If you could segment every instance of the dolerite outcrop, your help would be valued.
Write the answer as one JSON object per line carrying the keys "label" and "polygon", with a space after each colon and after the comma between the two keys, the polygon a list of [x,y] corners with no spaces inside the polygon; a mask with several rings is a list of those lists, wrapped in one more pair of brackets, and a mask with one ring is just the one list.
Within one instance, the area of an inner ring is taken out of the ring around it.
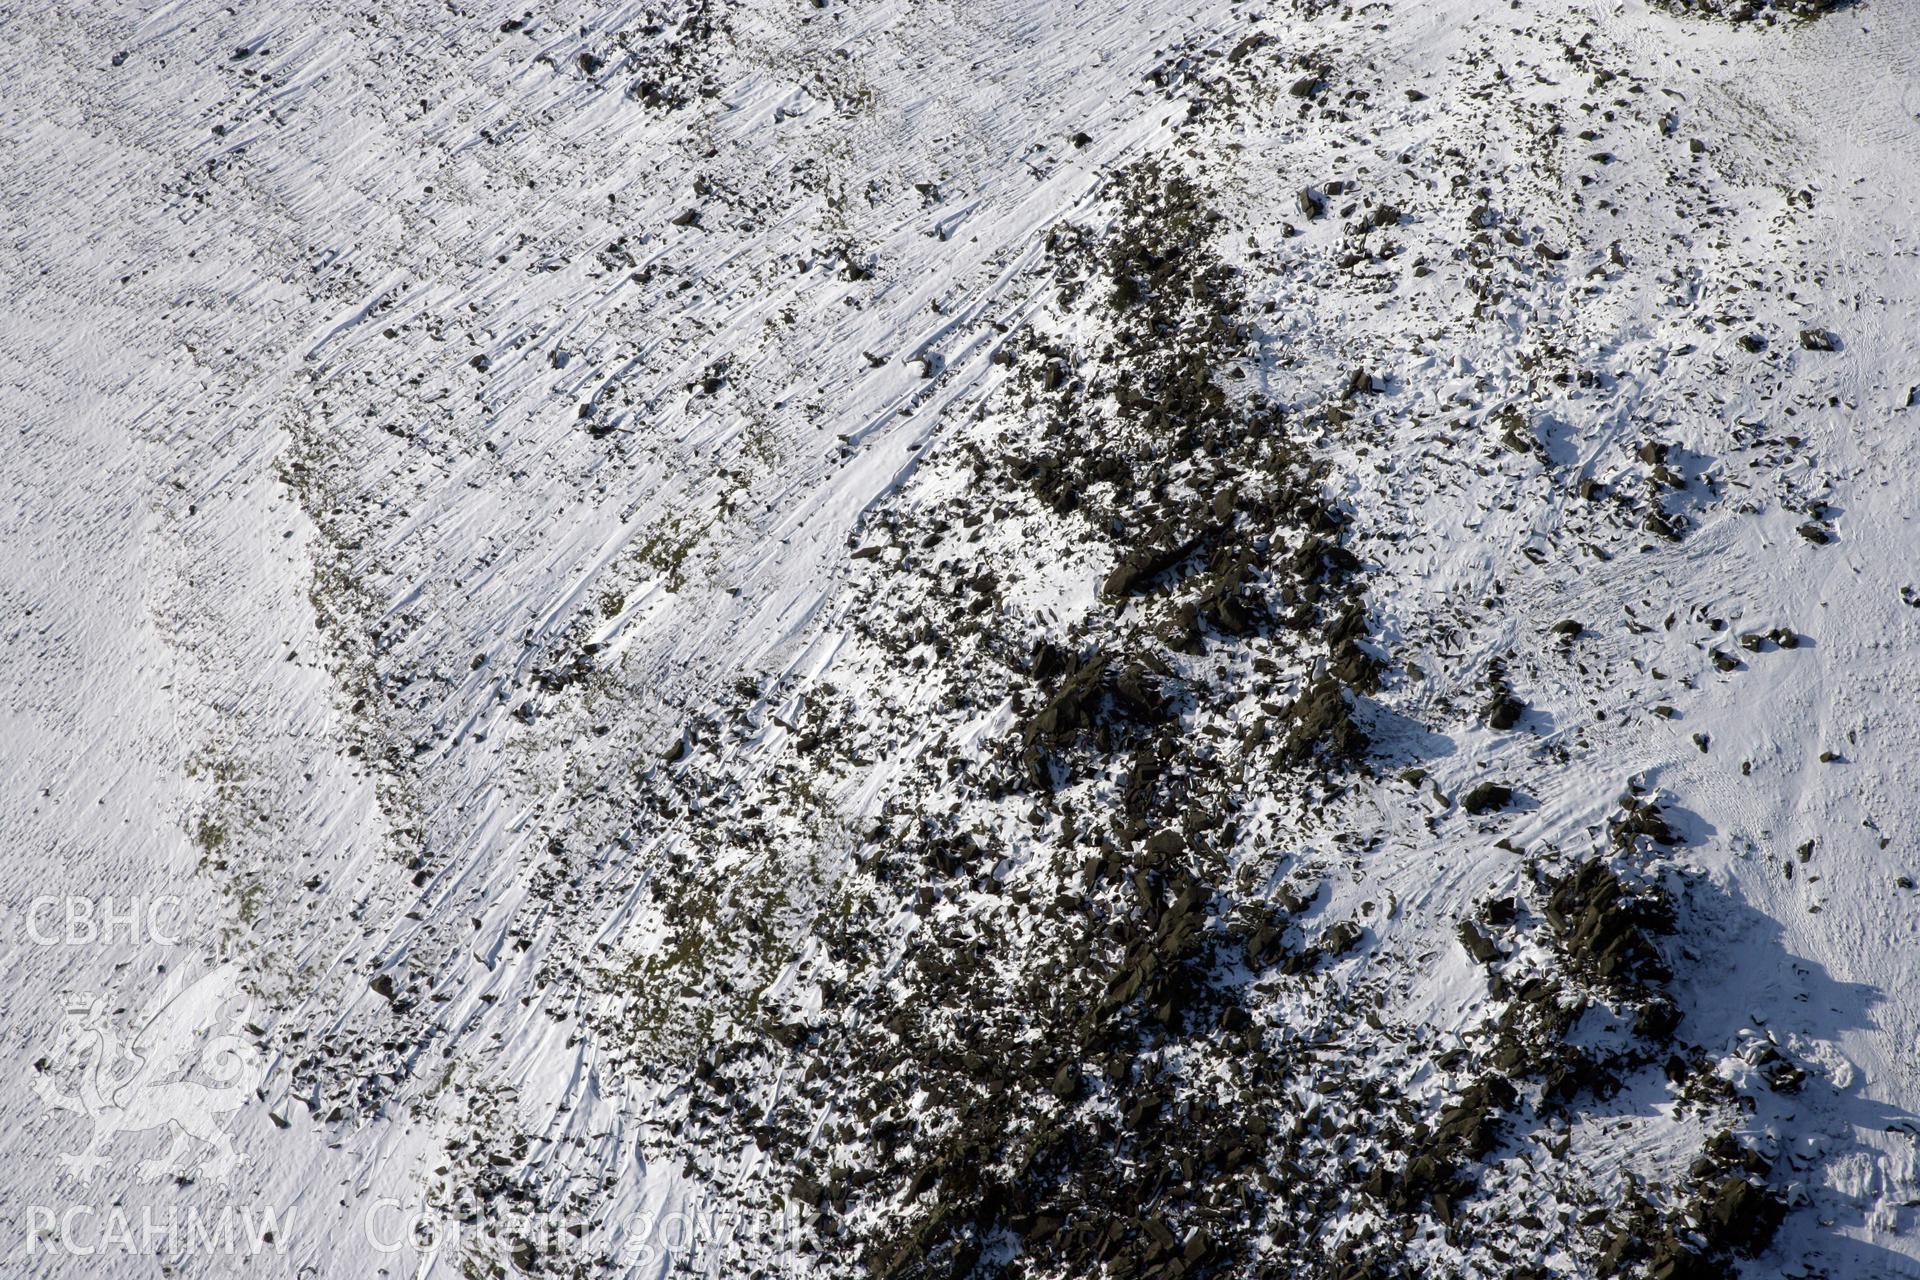
{"label": "dolerite outcrop", "polygon": [[[1410,953],[1383,946],[1400,903],[1344,895],[1381,837],[1342,826],[1420,734],[1378,706],[1415,675],[1395,667],[1374,586],[1367,516],[1328,481],[1340,450],[1364,458],[1407,383],[1372,351],[1295,367],[1269,358],[1244,261],[1222,251],[1232,227],[1199,169],[1162,155],[1117,166],[1094,211],[1045,235],[1042,297],[997,339],[994,402],[914,459],[922,479],[861,514],[843,627],[869,663],[847,687],[752,686],[736,721],[705,733],[712,756],[778,741],[780,792],[813,820],[822,778],[861,798],[858,818],[808,829],[839,860],[777,977],[737,962],[754,947],[704,920],[732,887],[696,866],[657,888],[673,955],[698,957],[711,973],[683,1077],[666,1073],[673,1128],[655,1146],[733,1197],[802,1207],[809,1274],[909,1278],[1429,1277],[1444,1268],[1513,1274],[1709,1274],[1763,1248],[1785,1211],[1765,1157],[1725,1129],[1672,1181],[1602,1196],[1565,1155],[1574,1129],[1665,1085],[1701,1132],[1725,1124],[1740,1101],[1686,1030],[1673,979],[1682,920],[1681,813],[1638,786],[1557,846],[1514,842],[1552,790],[1519,749],[1564,762],[1573,750],[1529,654],[1480,647],[1440,709],[1515,754],[1469,772],[1420,819],[1511,877]],[[1555,479],[1647,555],[1692,535],[1687,450],[1635,437],[1617,491],[1567,474]],[[1422,214],[1403,196],[1331,176],[1299,195],[1302,215],[1344,224],[1340,271],[1383,265]],[[1391,1019],[1399,979],[1444,952],[1474,997],[1455,1028]],[[1245,58],[1170,57],[1153,84],[1184,87],[1198,116],[1290,82],[1242,80]],[[1511,404],[1472,419],[1496,465],[1554,472],[1554,424]],[[1456,193],[1486,271],[1509,249],[1530,265],[1569,258],[1463,186]],[[1574,668],[1612,624],[1591,601],[1560,601],[1528,631],[1539,652]],[[736,795],[709,805],[696,752],[655,776],[661,813],[761,810]],[[1332,56],[1287,70],[1300,111],[1341,110]],[[880,784],[857,773],[878,759],[899,764]],[[743,823],[736,844],[780,838]]]}
{"label": "dolerite outcrop", "polygon": [[[818,957],[800,976],[831,995],[803,1021],[803,1040],[711,1046],[692,1076],[689,1110],[758,1145],[784,1174],[776,1185],[814,1210],[823,1249],[881,1277],[962,1276],[1009,1250],[1025,1276],[1331,1275],[1392,1267],[1392,1248],[1354,1240],[1328,1256],[1308,1247],[1352,1195],[1409,1222],[1461,1190],[1454,1167],[1486,1149],[1497,1127],[1466,1116],[1503,1087],[1490,1082],[1441,1115],[1426,1165],[1397,1168],[1411,1108],[1382,1073],[1358,1072],[1305,1091],[1301,1065],[1322,1050],[1271,1019],[1272,983],[1311,989],[1317,968],[1350,954],[1366,936],[1355,920],[1308,923],[1315,885],[1253,893],[1260,855],[1251,771],[1284,770],[1308,794],[1357,766],[1368,740],[1355,715],[1380,669],[1367,640],[1364,567],[1342,543],[1347,518],[1317,495],[1314,459],[1294,443],[1296,410],[1224,391],[1218,372],[1245,356],[1239,280],[1210,250],[1216,230],[1203,186],[1159,164],[1141,164],[1114,181],[1110,231],[1054,237],[1063,307],[1082,306],[1112,327],[1113,340],[1091,353],[1036,339],[1015,362],[1038,434],[1016,457],[971,454],[974,484],[942,523],[970,528],[969,514],[1029,503],[1078,539],[1113,548],[1092,610],[1066,630],[1034,637],[1002,610],[925,611],[952,580],[938,571],[910,611],[862,613],[873,642],[903,653],[945,644],[944,666],[980,701],[1021,708],[1010,734],[984,751],[935,753],[929,771],[959,806],[901,796],[862,840],[855,874],[873,889],[867,914],[822,924]],[[1009,852],[989,814],[1020,815],[1042,833],[1050,890],[999,883]],[[790,1054],[805,1070],[769,1109],[750,1102],[754,1083]],[[874,521],[903,553],[933,536],[923,516],[899,511]],[[926,920],[880,968],[891,902]],[[1363,1009],[1328,1008],[1330,1035]],[[1225,666],[1237,673],[1227,689],[1198,675]],[[1350,1187],[1345,1162],[1357,1152],[1367,1169]]]}
{"label": "dolerite outcrop", "polygon": [[[1531,862],[1531,890],[1484,900],[1454,934],[1486,983],[1487,1017],[1463,1040],[1381,1020],[1371,998],[1329,978],[1369,957],[1368,916],[1319,910],[1326,889],[1272,836],[1276,803],[1303,821],[1372,776],[1369,704],[1391,666],[1369,631],[1368,564],[1353,548],[1354,517],[1326,498],[1319,449],[1356,427],[1375,380],[1231,394],[1223,374],[1248,357],[1244,281],[1213,249],[1220,229],[1202,182],[1163,161],[1147,161],[1111,179],[1105,228],[1061,227],[1048,240],[1058,326],[1013,338],[1003,411],[1024,424],[1010,450],[961,434],[925,465],[952,469],[936,501],[885,504],[866,518],[853,626],[861,641],[995,733],[932,732],[903,712],[817,713],[792,743],[810,761],[856,761],[909,748],[914,767],[853,837],[832,910],[815,915],[802,954],[727,1034],[695,1046],[671,1143],[694,1176],[803,1207],[815,1273],[889,1277],[1412,1277],[1430,1274],[1431,1257],[1494,1258],[1534,1214],[1489,1208],[1482,1178],[1508,1142],[1542,1142],[1574,1113],[1660,1072],[1714,1107],[1728,1101],[1681,1042],[1664,941],[1677,925],[1658,859],[1681,839],[1657,798],[1630,791],[1590,855]],[[1780,1204],[1742,1147],[1732,1160],[1706,1155],[1688,1185],[1565,1225],[1567,1245],[1592,1269],[1713,1267],[1763,1244]],[[1087,565],[1083,608],[1053,618],[1016,606],[1023,567],[971,549],[1015,516]],[[1532,802],[1508,783],[1485,778],[1463,792],[1458,808],[1485,831]],[[1524,708],[1496,663],[1488,726],[1516,733]],[[755,1180],[740,1186],[718,1152],[755,1151]],[[1552,644],[1572,647],[1577,626],[1551,629]]]}

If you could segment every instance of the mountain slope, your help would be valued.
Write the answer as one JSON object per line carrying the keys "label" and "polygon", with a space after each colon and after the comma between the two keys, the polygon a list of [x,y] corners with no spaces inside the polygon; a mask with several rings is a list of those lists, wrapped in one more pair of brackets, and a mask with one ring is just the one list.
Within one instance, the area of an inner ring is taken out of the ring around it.
{"label": "mountain slope", "polygon": [[[1023,1274],[1027,1275],[1916,1274],[1915,889],[1910,835],[1915,606],[1904,433],[1919,412],[1914,224],[1920,10],[1881,2],[1796,20],[1790,6],[1158,5],[683,2],[525,12],[435,5],[38,9],[18,21],[7,100],[9,505],[8,902],[15,907],[11,1185],[23,1275],[142,1274],[156,1251],[182,1274]],[[251,1163],[139,1183],[164,1141],[130,1121],[89,1183],[46,1152],[81,1148],[100,1107],[48,1108],[212,973],[258,1066],[252,1097],[220,1122]],[[182,1229],[81,1254],[126,1209],[279,1215],[267,1245],[210,1249]],[[141,905],[134,924],[42,946],[67,897]],[[64,992],[108,996],[105,1024],[67,1010]]]}

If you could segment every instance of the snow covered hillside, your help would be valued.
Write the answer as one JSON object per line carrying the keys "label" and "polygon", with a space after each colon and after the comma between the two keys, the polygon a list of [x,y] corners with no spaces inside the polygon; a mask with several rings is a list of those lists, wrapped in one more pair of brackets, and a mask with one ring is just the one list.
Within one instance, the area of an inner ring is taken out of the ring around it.
{"label": "snow covered hillside", "polygon": [[566,0],[540,8],[415,0],[15,5],[0,50],[0,496],[0,836],[2,1274],[26,1277],[1227,1277],[1920,1276],[1920,0],[977,0]]}

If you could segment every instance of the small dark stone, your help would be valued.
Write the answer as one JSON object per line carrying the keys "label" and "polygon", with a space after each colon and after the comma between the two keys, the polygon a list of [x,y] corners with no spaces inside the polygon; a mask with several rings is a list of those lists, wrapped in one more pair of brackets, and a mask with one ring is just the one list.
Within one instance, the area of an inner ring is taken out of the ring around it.
{"label": "small dark stone", "polygon": [[1071,1064],[1065,1064],[1060,1067],[1053,1077],[1049,1089],[1055,1097],[1064,1101],[1072,1099],[1080,1089],[1080,1076],[1076,1067]]}
{"label": "small dark stone", "polygon": [[1506,786],[1490,782],[1482,782],[1466,793],[1461,802],[1464,809],[1471,815],[1479,815],[1503,809],[1509,805],[1513,797],[1513,791]]}
{"label": "small dark stone", "polygon": [[1500,958],[1502,954],[1497,945],[1469,921],[1461,921],[1458,927],[1457,933],[1460,941],[1471,956],[1478,962],[1484,964],[1490,963]]}

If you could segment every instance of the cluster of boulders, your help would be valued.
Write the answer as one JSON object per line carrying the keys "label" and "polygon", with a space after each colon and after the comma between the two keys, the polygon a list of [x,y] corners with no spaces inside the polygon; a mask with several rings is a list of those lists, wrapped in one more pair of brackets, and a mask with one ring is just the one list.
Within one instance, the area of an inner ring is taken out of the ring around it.
{"label": "cluster of boulders", "polygon": [[[628,24],[574,53],[569,68],[586,80],[621,87],[628,98],[656,110],[676,111],[721,92],[721,62],[731,35],[731,4],[726,0],[653,0],[628,12]],[[498,28],[503,35],[543,35],[543,25],[530,16],[506,19]]]}
{"label": "cluster of boulders", "polygon": [[[1484,971],[1493,1013],[1471,1044],[1438,1057],[1451,1084],[1409,1095],[1383,1058],[1326,1065],[1328,1047],[1382,1026],[1327,979],[1368,952],[1366,917],[1316,918],[1319,887],[1253,838],[1268,777],[1305,796],[1331,793],[1370,750],[1361,712],[1384,668],[1368,637],[1364,569],[1291,428],[1340,429],[1341,387],[1310,411],[1222,393],[1218,373],[1244,357],[1238,280],[1212,255],[1204,189],[1178,172],[1143,163],[1116,179],[1114,227],[1051,237],[1061,306],[1099,315],[1111,339],[1088,350],[1052,336],[1013,345],[1014,392],[1030,426],[1013,453],[955,442],[971,481],[937,505],[877,511],[862,542],[872,581],[855,625],[866,642],[943,690],[952,707],[1011,707],[1011,732],[977,745],[919,732],[913,770],[859,836],[836,908],[814,918],[809,945],[786,978],[754,996],[753,1019],[698,1046],[661,1145],[716,1182],[738,1175],[719,1155],[751,1143],[760,1160],[745,1198],[772,1191],[804,1212],[816,1273],[960,1278],[989,1265],[1021,1277],[1416,1276],[1424,1268],[1394,1243],[1424,1232],[1469,1257],[1479,1248],[1481,1168],[1510,1140],[1649,1069],[1690,1082],[1660,939],[1676,925],[1670,899],[1640,865],[1681,838],[1657,800],[1631,792],[1610,824],[1607,852],[1538,872],[1532,893],[1492,898],[1458,926],[1459,943]],[[1591,1264],[1677,1275],[1763,1243],[1777,1204],[1760,1171],[1704,1164],[1683,1196],[1599,1216],[1581,1236]],[[982,529],[1017,512],[1099,554],[1086,614],[1045,627],[1009,604],[1019,565],[968,559]],[[855,720],[822,714],[791,742],[812,763],[861,760],[875,749]],[[1519,798],[1507,784],[1485,779],[1461,796],[1461,809],[1490,823]],[[1496,664],[1487,721],[1510,730],[1519,700]],[[1276,1009],[1281,1001],[1321,1001],[1322,1035],[1308,1039]],[[1596,1011],[1627,1028],[1606,1045],[1573,1034]]]}
{"label": "cluster of boulders", "polygon": [[[1476,1134],[1499,1121],[1501,1107],[1485,1105],[1489,1096],[1515,1106],[1514,1083],[1536,1087],[1540,1107],[1567,1106],[1584,1093],[1604,1097],[1619,1091],[1628,1076],[1659,1066],[1682,1095],[1726,1101],[1726,1085],[1710,1075],[1698,1054],[1675,1040],[1683,1016],[1666,988],[1671,972],[1659,941],[1678,926],[1673,901],[1657,880],[1633,869],[1682,841],[1659,801],[1634,789],[1624,796],[1609,826],[1612,853],[1592,855],[1540,880],[1536,916],[1511,897],[1490,900],[1456,927],[1461,945],[1477,964],[1487,967],[1489,995],[1505,1007],[1489,1023],[1485,1061],[1505,1088],[1472,1098],[1473,1108],[1452,1113],[1457,1124],[1473,1114]],[[1682,1186],[1658,1202],[1636,1191],[1601,1221],[1605,1231],[1593,1266],[1602,1275],[1645,1275],[1670,1280],[1726,1274],[1732,1259],[1764,1249],[1787,1209],[1784,1199],[1767,1185],[1769,1162],[1723,1129],[1693,1163]],[[1609,1043],[1572,1043],[1574,1028],[1594,1009],[1626,1032]],[[1804,1075],[1776,1052],[1767,1065],[1778,1072],[1777,1090],[1796,1089]],[[1543,941],[1557,960],[1555,967],[1515,966],[1515,956]],[[1436,1160],[1419,1168],[1444,1172],[1446,1163]]]}
{"label": "cluster of boulders", "polygon": [[1678,1207],[1662,1209],[1638,1193],[1631,1194],[1613,1219],[1607,1243],[1597,1258],[1597,1273],[1603,1276],[1645,1276],[1657,1280],[1705,1280],[1730,1274],[1735,1258],[1752,1256],[1765,1248],[1788,1212],[1787,1200],[1765,1183],[1772,1163],[1724,1130],[1714,1136],[1689,1168]]}
{"label": "cluster of boulders", "polygon": [[1692,16],[1715,18],[1734,22],[1769,21],[1783,17],[1802,20],[1812,20],[1847,7],[1853,0],[1657,0],[1663,7]]}
{"label": "cluster of boulders", "polygon": [[[1238,280],[1215,256],[1204,188],[1151,162],[1118,177],[1110,232],[1053,236],[1064,305],[1092,309],[1113,337],[1092,353],[1037,338],[1014,361],[1034,429],[1015,456],[954,446],[975,470],[959,506],[879,514],[870,524],[875,597],[858,624],[876,648],[945,675],[979,705],[1002,698],[1017,711],[1011,736],[986,751],[936,746],[924,756],[926,784],[891,798],[854,855],[861,910],[816,922],[818,946],[795,980],[814,1002],[760,1005],[768,1031],[703,1048],[684,1089],[687,1120],[672,1145],[696,1154],[751,1140],[766,1156],[778,1191],[805,1206],[822,1253],[888,1277],[965,1276],[990,1255],[1027,1277],[1407,1274],[1383,1239],[1318,1244],[1355,1196],[1388,1217],[1430,1216],[1456,1192],[1441,1174],[1397,1169],[1407,1110],[1374,1066],[1342,1073],[1303,1106],[1295,1061],[1315,1051],[1272,1020],[1266,983],[1308,987],[1364,945],[1363,922],[1312,920],[1317,886],[1289,876],[1265,892],[1245,876],[1253,776],[1289,769],[1304,793],[1352,766],[1368,746],[1355,709],[1377,683],[1381,663],[1368,645],[1363,566],[1343,544],[1346,520],[1318,496],[1317,474],[1279,405],[1224,393],[1219,372],[1245,356]],[[1008,510],[1042,511],[1058,533],[1111,549],[1091,614],[1039,637],[998,595],[968,585],[1016,571],[954,565],[919,553]],[[1452,1168],[1491,1140],[1464,1112],[1443,1117],[1431,1158]],[[1027,871],[1007,877],[1015,850],[999,830],[1011,814],[1033,831]],[[1356,1143],[1367,1152],[1367,1174],[1350,1187],[1342,1171]],[[1220,688],[1195,673],[1226,666],[1236,677]],[[1365,1010],[1334,1006],[1327,1018],[1359,1021]],[[769,1100],[761,1086],[777,1075],[792,1082]],[[925,923],[895,937],[899,912]]]}
{"label": "cluster of boulders", "polygon": [[[1482,1170],[1507,1144],[1538,1141],[1542,1119],[1616,1092],[1638,1071],[1692,1082],[1662,950],[1674,908],[1643,857],[1679,840],[1659,803],[1630,794],[1595,855],[1535,863],[1533,885],[1481,903],[1456,936],[1485,977],[1491,1014],[1469,1043],[1438,1052],[1333,979],[1376,958],[1369,909],[1316,912],[1322,885],[1262,839],[1265,808],[1326,801],[1367,763],[1367,706],[1386,668],[1370,637],[1365,566],[1306,440],[1359,432],[1395,384],[1362,364],[1282,401],[1235,386],[1255,351],[1243,281],[1215,249],[1223,228],[1203,184],[1170,160],[1146,160],[1112,176],[1108,227],[1057,226],[1045,241],[1057,326],[1009,333],[996,360],[1010,368],[995,430],[941,441],[918,465],[955,473],[936,496],[886,502],[863,519],[852,631],[940,696],[917,722],[870,691],[858,717],[821,716],[787,739],[794,794],[821,771],[898,748],[912,755],[860,822],[842,875],[777,982],[753,983],[706,959],[734,1017],[705,1019],[683,1078],[667,1073],[671,1123],[653,1142],[747,1202],[772,1194],[805,1211],[811,1273],[901,1277],[1377,1277],[1433,1274],[1408,1240],[1487,1266]],[[1703,1162],[1679,1195],[1587,1219],[1561,1243],[1585,1265],[1677,1276],[1763,1244],[1778,1205],[1747,1153]],[[1084,599],[1063,621],[1020,607],[1021,556],[1088,565]],[[1384,238],[1408,215],[1329,181],[1302,193],[1302,216],[1348,218],[1351,236]],[[1154,75],[1160,88],[1193,91],[1200,112],[1231,101],[1239,75],[1177,52]],[[662,887],[670,954],[720,945],[693,893]],[[1680,536],[1660,497],[1687,484],[1664,444],[1644,450],[1651,530]],[[1482,832],[1527,797],[1486,778],[1459,798]],[[1514,730],[1527,710],[1498,663],[1480,714],[1494,730]],[[1297,80],[1302,108],[1334,110],[1331,71],[1316,64]],[[1495,415],[1504,449],[1543,452],[1527,414]],[[662,810],[741,814],[739,796],[714,802],[687,789]],[[1017,524],[1028,546],[995,561],[991,533]],[[1609,1015],[1611,1042],[1575,1034],[1592,1013]],[[681,787],[700,767],[676,755],[662,788]],[[1489,255],[1499,220],[1483,206],[1473,217]],[[1584,633],[1570,620],[1553,631],[1566,649]],[[745,1175],[729,1157],[750,1144],[756,1161]]]}

